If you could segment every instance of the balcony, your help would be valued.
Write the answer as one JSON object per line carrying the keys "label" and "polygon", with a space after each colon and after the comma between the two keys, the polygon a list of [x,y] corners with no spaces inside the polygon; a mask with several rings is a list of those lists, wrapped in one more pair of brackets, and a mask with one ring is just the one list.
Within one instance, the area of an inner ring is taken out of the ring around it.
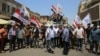
{"label": "balcony", "polygon": [[88,8],[100,2],[100,0],[93,0],[87,4],[87,8]]}

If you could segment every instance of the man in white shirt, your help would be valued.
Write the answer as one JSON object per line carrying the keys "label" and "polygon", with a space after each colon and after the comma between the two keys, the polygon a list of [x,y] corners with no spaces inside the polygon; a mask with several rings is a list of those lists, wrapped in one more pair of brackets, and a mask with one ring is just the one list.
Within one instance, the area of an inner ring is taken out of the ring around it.
{"label": "man in white shirt", "polygon": [[85,34],[84,31],[84,30],[81,25],[79,25],[75,32],[77,44],[77,49],[81,51],[82,51],[82,46],[83,40],[85,35],[83,34]]}
{"label": "man in white shirt", "polygon": [[52,30],[48,27],[45,34],[47,46],[47,51],[51,53],[55,53],[54,52],[51,47],[51,37],[53,37],[50,31]]}
{"label": "man in white shirt", "polygon": [[59,28],[56,26],[54,26],[55,36],[54,40],[55,46],[58,46],[59,42],[58,33]]}
{"label": "man in white shirt", "polygon": [[54,31],[53,26],[50,26],[49,36],[51,39],[51,44],[52,48],[55,48],[55,36],[56,32]]}

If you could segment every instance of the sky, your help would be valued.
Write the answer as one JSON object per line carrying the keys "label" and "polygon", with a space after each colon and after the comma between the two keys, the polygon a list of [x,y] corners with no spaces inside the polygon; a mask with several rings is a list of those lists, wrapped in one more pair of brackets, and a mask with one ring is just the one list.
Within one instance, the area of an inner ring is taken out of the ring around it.
{"label": "sky", "polygon": [[51,15],[52,13],[51,9],[51,5],[57,5],[59,3],[62,7],[63,11],[62,14],[69,19],[68,20],[68,21],[71,25],[74,19],[77,14],[79,5],[81,0],[15,0],[22,4],[26,6],[31,10],[34,12],[36,12],[40,14],[41,15]]}

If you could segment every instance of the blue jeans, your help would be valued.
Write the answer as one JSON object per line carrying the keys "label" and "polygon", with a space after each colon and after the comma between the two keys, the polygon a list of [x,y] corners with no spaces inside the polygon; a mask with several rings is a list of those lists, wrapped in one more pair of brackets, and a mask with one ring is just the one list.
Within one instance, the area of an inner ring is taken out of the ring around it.
{"label": "blue jeans", "polygon": [[54,38],[51,38],[51,45],[53,49],[55,46],[55,42]]}
{"label": "blue jeans", "polygon": [[83,39],[82,38],[78,38],[76,39],[77,41],[77,49],[82,50]]}
{"label": "blue jeans", "polygon": [[30,37],[28,35],[25,39],[25,42],[28,47],[30,43]]}

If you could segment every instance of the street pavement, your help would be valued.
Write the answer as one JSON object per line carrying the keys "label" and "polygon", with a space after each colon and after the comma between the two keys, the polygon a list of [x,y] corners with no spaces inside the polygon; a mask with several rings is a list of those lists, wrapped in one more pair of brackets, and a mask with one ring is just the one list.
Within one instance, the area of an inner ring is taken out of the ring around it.
{"label": "street pavement", "polygon": [[[29,49],[24,48],[19,50],[13,51],[10,53],[9,51],[3,52],[5,53],[0,53],[0,56],[64,56],[66,55],[64,55],[62,53],[63,49],[61,48],[56,48],[52,50],[54,50],[54,54],[48,53],[46,50],[46,48],[41,49],[43,48],[27,48]],[[90,53],[84,49],[83,52],[77,51],[74,49],[75,50],[71,49],[70,50],[68,55],[65,56],[68,56],[100,56],[100,55],[95,55],[97,54]]]}

